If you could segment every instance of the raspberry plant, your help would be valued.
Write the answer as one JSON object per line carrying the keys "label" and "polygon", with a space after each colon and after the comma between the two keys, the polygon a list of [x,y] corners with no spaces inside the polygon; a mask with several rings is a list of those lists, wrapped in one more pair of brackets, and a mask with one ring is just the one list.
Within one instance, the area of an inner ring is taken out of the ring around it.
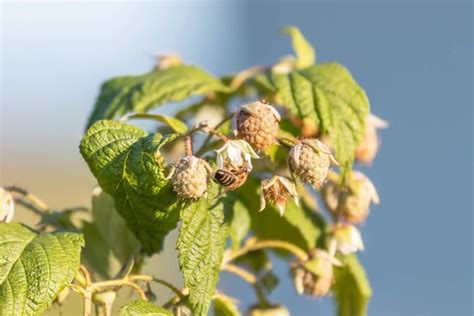
{"label": "raspberry plant", "polygon": [[[278,277],[272,273],[270,260],[277,257],[286,262],[297,293],[313,297],[332,296],[340,316],[365,315],[372,290],[355,253],[364,248],[360,232],[354,225],[366,221],[371,203],[378,203],[377,191],[369,179],[358,171],[353,171],[354,161],[370,165],[378,148],[377,128],[386,127],[386,123],[370,114],[368,97],[345,67],[335,62],[316,63],[316,53],[296,27],[290,27],[283,30],[291,37],[296,56],[285,57],[270,66],[254,66],[235,74],[218,78],[195,66],[185,65],[177,56],[162,56],[155,68],[142,75],[114,77],[103,84],[80,146],[80,152],[99,184],[92,192],[91,208],[52,210],[36,196],[16,186],[1,188],[0,232],[0,315],[39,315],[54,303],[61,304],[74,291],[83,297],[83,315],[91,315],[94,305],[99,315],[110,315],[118,289],[129,287],[136,293],[136,299],[116,309],[122,315],[206,315],[211,312],[215,315],[240,315],[239,309],[247,310],[247,315],[289,315],[288,310],[277,302],[271,302],[267,297],[278,284]],[[178,233],[176,246],[183,287],[141,272],[149,256],[161,252],[166,235],[176,229]],[[218,290],[218,279],[221,272],[234,273],[255,289],[255,304],[249,307],[239,306],[231,294]],[[15,205],[21,205],[42,217],[35,228],[12,222]],[[170,288],[176,294],[160,307],[154,300],[160,293],[154,283]],[[137,119],[158,120],[157,130],[146,131],[128,122]],[[160,114],[159,106],[182,100],[173,117]],[[318,203],[318,195],[327,212]]]}

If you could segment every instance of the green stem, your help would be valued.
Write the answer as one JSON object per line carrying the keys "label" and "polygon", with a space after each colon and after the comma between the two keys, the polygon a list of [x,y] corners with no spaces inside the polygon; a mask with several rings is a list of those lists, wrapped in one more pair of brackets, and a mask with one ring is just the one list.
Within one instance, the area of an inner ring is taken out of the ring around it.
{"label": "green stem", "polygon": [[169,282],[165,280],[154,277],[153,277],[152,281],[153,281],[162,285],[168,288],[172,291],[182,299],[184,297],[180,290],[172,284]]}
{"label": "green stem", "polygon": [[229,272],[234,274],[240,277],[248,283],[255,285],[257,282],[257,278],[251,273],[247,271],[236,265],[230,264],[226,264],[220,269],[223,271]]}
{"label": "green stem", "polygon": [[226,258],[224,258],[223,265],[249,252],[254,251],[259,249],[270,248],[278,248],[286,250],[290,252],[295,255],[299,259],[304,261],[308,260],[308,256],[306,252],[300,248],[288,242],[279,240],[267,240],[257,241],[254,239],[250,239],[248,243],[241,248],[231,252],[227,254]]}

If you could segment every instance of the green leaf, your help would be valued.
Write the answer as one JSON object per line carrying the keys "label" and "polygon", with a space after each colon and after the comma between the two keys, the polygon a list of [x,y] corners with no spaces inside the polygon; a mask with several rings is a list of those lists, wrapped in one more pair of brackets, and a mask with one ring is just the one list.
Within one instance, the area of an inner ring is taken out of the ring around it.
{"label": "green leaf", "polygon": [[111,273],[111,264],[110,260],[112,255],[110,248],[102,237],[96,225],[92,223],[87,222],[83,222],[82,232],[84,236],[85,243],[85,247],[82,253],[83,258],[85,261],[90,271],[93,271],[94,274],[104,280],[107,280],[113,277]]}
{"label": "green leaf", "polygon": [[172,316],[173,314],[169,311],[161,307],[159,307],[149,302],[141,300],[135,300],[121,307],[119,312],[119,316]]}
{"label": "green leaf", "polygon": [[345,67],[337,63],[331,62],[316,65],[286,74],[271,74],[270,80],[286,107],[301,119],[316,122],[323,133],[328,133],[335,150],[336,158],[342,166],[350,165],[354,157],[354,150],[363,138],[365,119],[369,112],[369,101],[363,89],[359,86]]}
{"label": "green leaf", "polygon": [[102,189],[113,197],[117,211],[124,218],[127,225],[141,243],[144,250],[147,254],[151,254],[162,249],[164,239],[168,232],[175,228],[177,224],[181,202],[177,201],[176,197],[169,182],[165,178],[165,171],[162,157],[158,151],[161,147],[174,137],[165,137],[156,133],[149,134],[141,129],[133,126],[114,121],[101,120],[95,123],[87,132],[81,141],[80,148],[81,153]]}
{"label": "green leaf", "polygon": [[152,108],[170,102],[183,100],[191,96],[203,94],[211,92],[227,92],[228,89],[221,81],[195,66],[187,66],[183,65],[161,70],[156,70],[142,75],[132,76],[122,76],[113,78],[107,81],[102,85],[101,90],[93,111],[89,119],[88,126],[101,119],[111,119],[129,112],[144,113],[148,111]]}
{"label": "green leaf", "polygon": [[50,306],[61,290],[68,287],[79,268],[80,260],[80,252],[84,242],[80,234],[67,232],[46,234],[39,235],[27,228],[18,224],[12,223],[10,224],[0,224],[0,315],[39,315]]}
{"label": "green leaf", "polygon": [[249,231],[251,223],[251,219],[245,205],[240,201],[237,200],[233,206],[233,210],[232,219],[230,225],[231,248],[236,249],[241,245],[242,240],[246,237]]}
{"label": "green leaf", "polygon": [[232,298],[222,294],[219,294],[214,300],[214,316],[239,316],[241,315],[238,309],[236,300]]}
{"label": "green leaf", "polygon": [[283,29],[282,33],[290,36],[292,40],[292,45],[297,57],[296,63],[296,67],[299,69],[313,65],[316,61],[316,54],[313,47],[305,38],[297,27],[290,26]]}
{"label": "green leaf", "polygon": [[146,113],[144,114],[132,114],[125,117],[121,120],[140,119],[150,119],[158,121],[163,123],[167,125],[172,128],[175,132],[182,134],[186,133],[188,130],[188,128],[186,124],[180,120],[176,118],[164,115],[158,114],[152,114]]}
{"label": "green leaf", "polygon": [[334,286],[335,300],[338,310],[338,316],[363,316],[367,314],[367,310],[370,298],[372,294],[372,290],[363,268],[355,255],[349,255],[342,258],[344,266],[339,268],[335,268],[335,282]]}
{"label": "green leaf", "polygon": [[177,247],[179,254],[179,265],[184,277],[185,286],[189,288],[190,293],[189,299],[195,315],[207,315],[211,300],[214,293],[217,282],[224,249],[228,233],[228,225],[225,220],[224,213],[224,204],[219,200],[211,200],[201,199],[201,200],[189,206],[181,211],[181,217],[183,222],[181,226],[177,243]]}
{"label": "green leaf", "polygon": [[[125,263],[133,253],[135,253],[140,245],[138,241],[133,234],[128,228],[123,218],[116,211],[113,198],[109,195],[103,192],[101,188],[98,187],[94,189],[92,196],[92,206],[93,222],[99,229],[100,234],[114,254],[115,256],[121,263]],[[120,235],[120,239],[116,237]]]}

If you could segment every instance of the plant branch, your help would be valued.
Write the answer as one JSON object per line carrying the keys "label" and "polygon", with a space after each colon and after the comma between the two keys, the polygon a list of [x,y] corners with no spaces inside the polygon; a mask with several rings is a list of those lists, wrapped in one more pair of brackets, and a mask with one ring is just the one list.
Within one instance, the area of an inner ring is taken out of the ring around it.
{"label": "plant branch", "polygon": [[182,293],[179,289],[169,282],[165,280],[154,277],[151,280],[162,285],[168,288],[172,291],[182,299],[184,297]]}
{"label": "plant branch", "polygon": [[37,210],[41,211],[43,213],[48,213],[51,211],[47,204],[34,194],[30,193],[26,190],[15,186],[8,186],[4,188],[12,193],[16,193],[22,196],[30,202],[35,206]]}
{"label": "plant branch", "polygon": [[185,287],[186,288],[181,289],[180,293],[182,294],[178,295],[175,295],[164,304],[163,307],[167,309],[181,301],[183,298],[189,295],[189,289]]}
{"label": "plant branch", "polygon": [[259,241],[252,237],[244,246],[236,250],[232,251],[227,251],[223,261],[223,265],[224,265],[240,256],[245,255],[246,253],[260,249],[269,248],[277,248],[286,250],[290,252],[295,255],[299,259],[304,261],[308,260],[308,256],[306,252],[300,248],[288,242],[279,240],[263,240]]}
{"label": "plant branch", "polygon": [[185,138],[185,147],[186,155],[189,156],[193,156],[192,135],[187,135]]}
{"label": "plant branch", "polygon": [[257,278],[251,273],[236,265],[230,264],[226,264],[220,269],[223,271],[229,272],[234,274],[240,277],[247,282],[253,285],[257,283]]}
{"label": "plant branch", "polygon": [[235,113],[233,112],[224,117],[222,121],[217,124],[214,128],[207,126],[206,130],[209,134],[199,149],[196,154],[197,156],[201,156],[205,153],[206,147],[209,143],[211,140],[213,136],[219,137],[221,140],[226,141],[228,140],[228,137],[224,135],[220,132],[218,130],[221,126],[234,117]]}

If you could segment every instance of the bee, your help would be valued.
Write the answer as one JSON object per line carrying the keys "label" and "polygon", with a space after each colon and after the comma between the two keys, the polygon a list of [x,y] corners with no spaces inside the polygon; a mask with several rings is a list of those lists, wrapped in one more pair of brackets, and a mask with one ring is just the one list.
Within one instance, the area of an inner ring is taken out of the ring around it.
{"label": "bee", "polygon": [[244,166],[237,169],[233,168],[229,169],[219,169],[215,172],[214,177],[214,181],[219,184],[223,185],[227,191],[231,191],[236,189],[244,184],[247,179],[249,172],[248,168]]}

